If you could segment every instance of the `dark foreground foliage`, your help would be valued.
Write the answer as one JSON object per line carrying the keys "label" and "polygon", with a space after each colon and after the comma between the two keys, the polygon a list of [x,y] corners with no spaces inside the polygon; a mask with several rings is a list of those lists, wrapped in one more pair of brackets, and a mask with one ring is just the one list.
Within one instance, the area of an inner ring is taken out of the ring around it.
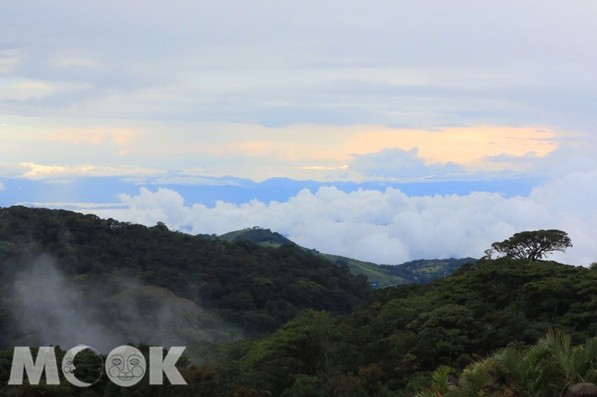
{"label": "dark foreground foliage", "polygon": [[582,387],[597,383],[597,338],[588,339],[584,344],[573,345],[569,336],[557,330],[551,330],[538,343],[528,346],[510,345],[493,353],[489,357],[479,360],[468,366],[459,374],[448,366],[441,366],[435,370],[431,377],[433,384],[417,394],[417,397],[469,397],[484,396],[539,397],[558,397],[564,395],[568,388]]}

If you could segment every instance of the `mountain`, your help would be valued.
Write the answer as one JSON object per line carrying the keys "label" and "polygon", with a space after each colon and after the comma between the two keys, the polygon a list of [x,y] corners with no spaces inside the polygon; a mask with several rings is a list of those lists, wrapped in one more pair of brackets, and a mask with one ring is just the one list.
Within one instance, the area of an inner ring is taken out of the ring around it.
{"label": "mountain", "polygon": [[[504,258],[464,263],[445,261],[417,261],[396,267],[377,266],[398,278],[403,270],[421,279],[426,273],[456,272],[425,284],[406,284],[372,290],[363,275],[355,276],[333,257],[327,259],[276,234],[256,228],[246,234],[259,243],[243,240],[241,232],[222,238],[173,232],[161,223],[148,227],[61,210],[33,209],[19,206],[0,210],[0,350],[0,396],[117,396],[230,397],[365,396],[462,395],[560,395],[564,388],[579,379],[597,382],[597,325],[597,265],[589,269],[552,262]],[[191,360],[185,357],[177,364],[188,386],[150,386],[146,380],[128,389],[117,388],[104,377],[95,385],[83,391],[69,384],[8,386],[14,346],[56,346],[58,360],[64,356],[64,349],[79,343],[89,344],[104,352],[120,344],[136,344],[146,357],[149,344],[185,345]]]}
{"label": "mountain", "polygon": [[[445,259],[423,259],[396,265],[381,265],[342,256],[323,253],[303,247],[303,249],[308,250],[340,266],[347,266],[353,275],[364,275],[374,288],[381,288],[394,285],[411,284],[423,284],[451,274],[464,264],[477,262],[475,258]],[[276,247],[283,245],[299,245],[278,233],[265,228],[255,227],[234,231],[218,236],[218,238],[231,242],[247,241],[258,245]]]}
{"label": "mountain", "polygon": [[379,267],[389,275],[403,278],[408,284],[425,284],[444,277],[448,276],[456,271],[463,265],[476,263],[478,259],[467,257],[465,258],[433,259],[423,259],[406,262],[399,265],[380,265]]}
{"label": "mountain", "polygon": [[413,278],[404,277],[404,275],[396,274],[391,273],[379,265],[371,262],[362,261],[355,259],[342,256],[320,253],[320,255],[338,265],[348,267],[351,272],[356,275],[360,274],[365,276],[373,288],[381,288],[389,286],[406,284],[416,282]]}
{"label": "mountain", "polygon": [[276,248],[282,245],[296,245],[295,243],[280,234],[276,232],[272,232],[271,230],[258,227],[253,227],[245,229],[226,233],[219,236],[220,239],[231,242],[247,241],[257,245],[274,247]]}
{"label": "mountain", "polygon": [[[456,373],[478,360],[477,369],[483,365],[483,358],[507,346],[512,346],[519,352],[523,346],[535,344],[553,327],[569,336],[568,344],[581,344],[597,334],[597,270],[544,261],[502,259],[486,260],[463,266],[452,275],[425,285],[406,285],[376,290],[374,299],[347,316],[333,316],[321,311],[305,311],[271,335],[244,348],[242,354],[233,356],[235,371],[239,371],[237,387],[254,391],[255,395],[300,396],[412,396],[438,379],[430,377],[439,366],[439,374],[452,367]],[[567,368],[552,374],[528,373],[525,383],[547,386],[554,382],[562,386],[567,382],[554,378]],[[593,360],[589,379],[597,379],[597,366]],[[492,367],[498,381],[506,376],[498,367]],[[545,361],[559,355],[544,348]],[[226,379],[229,370],[220,370],[215,378]],[[593,357],[597,357],[595,341],[590,346]],[[463,371],[463,379],[473,379],[472,373]],[[491,395],[491,384],[487,384],[487,395]],[[454,394],[449,395],[471,396],[480,394]],[[423,395],[444,396],[438,392]],[[512,396],[534,395],[521,393]],[[463,392],[467,385],[460,385]]]}
{"label": "mountain", "polygon": [[62,210],[35,209],[16,206],[0,209],[0,315],[5,321],[0,322],[0,347],[45,343],[87,343],[75,337],[84,332],[95,344],[112,345],[117,342],[172,343],[227,340],[264,335],[278,328],[302,310],[314,309],[345,315],[370,297],[371,289],[364,277],[353,276],[346,268],[337,266],[319,256],[293,245],[284,245],[277,248],[261,246],[244,241],[230,242],[203,235],[194,236],[169,230],[162,223],[149,227]]}
{"label": "mountain", "polygon": [[[113,199],[121,194],[138,195],[140,186],[144,186],[153,191],[162,188],[170,189],[180,194],[186,202],[201,204],[211,207],[221,200],[228,203],[241,204],[255,199],[265,203],[272,201],[285,202],[305,189],[315,193],[321,188],[332,186],[328,183],[306,180],[296,180],[285,178],[273,178],[258,182],[247,179],[229,176],[215,177],[191,175],[178,171],[172,171],[164,174],[133,178],[127,178],[110,176],[80,177],[64,180],[60,183],[51,183],[47,180],[33,180],[26,178],[5,178],[1,181],[5,187],[0,196],[0,206],[7,206],[13,203],[29,203],[54,207],[68,205],[78,209],[78,203],[100,203],[112,205],[120,205]],[[334,182],[333,187],[344,192],[352,192],[362,189],[382,192],[389,188],[397,189],[409,196],[427,196],[471,193],[477,191],[496,192],[507,196],[528,195],[531,186],[536,186],[542,181],[535,179],[505,179],[485,181],[438,181],[430,180],[407,182]]]}

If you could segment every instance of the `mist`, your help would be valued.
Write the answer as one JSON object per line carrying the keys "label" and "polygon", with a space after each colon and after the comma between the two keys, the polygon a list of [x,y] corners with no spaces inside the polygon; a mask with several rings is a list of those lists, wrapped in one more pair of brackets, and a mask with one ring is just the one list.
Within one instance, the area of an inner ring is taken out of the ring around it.
{"label": "mist", "polygon": [[15,274],[12,289],[13,309],[11,313],[17,336],[14,345],[39,346],[58,345],[65,349],[81,344],[92,346],[102,353],[107,353],[115,347],[125,344],[144,344],[162,346],[185,345],[202,341],[232,340],[240,336],[240,332],[227,325],[220,319],[189,300],[181,298],[164,288],[143,284],[140,280],[115,276],[102,276],[92,280],[87,276],[68,277],[61,269],[59,261],[47,255],[42,255],[29,262]]}
{"label": "mist", "polygon": [[22,335],[19,344],[34,346],[58,345],[68,348],[81,344],[92,345],[98,349],[106,349],[117,342],[117,336],[102,324],[94,320],[94,304],[86,300],[66,279],[58,270],[52,258],[48,256],[37,257],[31,264],[25,266],[15,277],[13,295],[15,309],[13,313],[13,319]]}

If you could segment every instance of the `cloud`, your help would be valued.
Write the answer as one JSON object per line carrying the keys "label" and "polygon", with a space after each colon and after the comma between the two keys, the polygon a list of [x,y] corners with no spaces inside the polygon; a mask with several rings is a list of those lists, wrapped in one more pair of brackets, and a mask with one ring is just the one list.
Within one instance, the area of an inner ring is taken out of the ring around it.
{"label": "cloud", "polygon": [[268,203],[255,200],[241,204],[218,202],[212,209],[200,204],[186,205],[182,196],[173,190],[159,189],[153,192],[142,187],[138,195],[121,195],[120,200],[125,209],[107,209],[95,211],[98,215],[150,225],[162,221],[175,229],[191,233],[221,234],[233,230],[254,226],[266,227],[284,234],[297,243],[323,252],[347,256],[379,263],[396,264],[419,258],[480,257],[492,242],[504,240],[518,231],[551,228],[561,229],[569,233],[574,245],[566,254],[553,255],[554,259],[577,265],[587,265],[597,258],[594,242],[597,231],[597,212],[594,208],[594,198],[597,193],[597,171],[573,174],[546,183],[537,188],[527,197],[505,197],[491,193],[474,193],[464,196],[457,195],[410,197],[391,187],[382,192],[363,190],[346,193],[332,187],[322,187],[313,192],[305,189],[285,202],[272,201]]}
{"label": "cloud", "polygon": [[21,173],[19,177],[36,180],[47,180],[77,177],[110,176],[129,176],[133,175],[140,177],[155,174],[156,172],[151,170],[137,167],[121,167],[97,166],[90,164],[85,164],[73,166],[51,165],[39,164],[27,162],[20,164]]}
{"label": "cloud", "polygon": [[208,4],[181,0],[166,7],[159,1],[147,1],[142,11],[131,4],[108,3],[120,10],[116,16],[109,7],[61,0],[36,6],[14,2],[4,7],[0,20],[0,37],[11,37],[0,57],[0,73],[12,78],[40,81],[54,88],[56,84],[87,84],[93,88],[49,97],[48,101],[9,104],[13,114],[29,115],[33,111],[46,116],[93,117],[259,124],[264,126],[369,124],[432,128],[456,125],[486,124],[527,125],[541,123],[566,128],[588,128],[595,124],[593,71],[596,59],[585,55],[595,53],[597,38],[591,17],[595,7],[585,2],[555,4],[540,10],[529,4],[511,1],[505,4],[481,6],[473,1],[464,1],[459,7],[437,0],[423,6],[378,0],[367,2],[331,0],[324,5],[310,0],[300,4],[263,2],[249,5],[237,0]]}
{"label": "cloud", "polygon": [[48,132],[47,137],[48,141],[67,142],[76,144],[87,143],[94,145],[98,145],[106,141],[112,141],[121,147],[131,144],[141,134],[137,131],[129,130],[121,128],[99,128],[85,128],[83,134],[81,130],[66,129],[59,132]]}
{"label": "cloud", "polygon": [[74,56],[67,56],[57,57],[49,62],[54,66],[65,68],[99,68],[103,66],[102,61],[88,57],[75,55]]}
{"label": "cloud", "polygon": [[348,172],[355,172],[361,175],[364,180],[400,180],[404,181],[426,179],[434,178],[445,179],[460,177],[464,174],[464,169],[460,166],[452,162],[444,163],[433,163],[429,164],[419,157],[418,148],[414,148],[410,150],[394,149],[384,149],[376,153],[361,155],[356,155],[348,168]]}
{"label": "cloud", "polygon": [[55,83],[39,80],[17,80],[9,81],[4,86],[0,95],[0,102],[11,103],[30,101],[36,101],[43,100],[50,97],[79,91],[88,89],[90,87],[84,84],[64,83]]}
{"label": "cloud", "polygon": [[[59,0],[47,3],[8,2],[0,14],[0,48],[0,105],[3,109],[0,177],[23,175],[33,178],[68,178],[81,175],[118,175],[156,170],[161,176],[173,169],[200,169],[203,176],[231,175],[257,180],[278,177],[320,181],[435,177],[442,178],[474,174],[485,180],[506,176],[556,177],[576,184],[595,169],[595,137],[597,84],[593,74],[597,67],[597,52],[596,5],[589,2],[563,2],[539,8],[531,2],[509,0],[489,4],[468,0],[455,4],[439,0],[424,2],[353,1],[247,2],[146,1],[141,9],[133,3],[110,1],[100,3]],[[189,230],[219,230],[217,215],[228,221],[226,228],[249,223],[266,225],[277,220],[275,211],[290,211],[305,200],[320,203],[324,189],[281,203],[251,203],[207,209],[181,204],[176,221]],[[368,244],[375,253],[395,249],[397,258],[413,257],[416,245],[387,225],[361,221],[350,232],[369,231],[359,241],[343,236],[344,216],[327,224],[327,208],[319,221],[322,229],[339,234],[325,238],[330,249],[353,249],[365,257]],[[499,206],[528,204],[530,212],[547,206],[536,197],[509,201],[491,196],[476,199],[467,196],[455,200],[472,211],[485,199]],[[128,197],[139,219],[173,216],[168,211],[143,207],[138,200],[151,200],[148,194]],[[277,221],[280,227],[311,244],[296,214],[292,225]],[[441,225],[424,219],[424,211],[403,213],[433,230]],[[364,200],[357,192],[327,207]],[[416,209],[428,206],[423,199],[404,200]],[[545,184],[543,194],[567,198]],[[510,221],[507,232],[526,226]],[[398,193],[389,190],[380,197],[388,200]],[[586,131],[585,137],[571,135],[574,131]],[[447,196],[434,202],[447,206]],[[378,257],[390,261],[389,253]]]}
{"label": "cloud", "polygon": [[6,188],[2,181],[0,181],[0,192],[6,190]]}
{"label": "cloud", "polygon": [[[574,158],[574,144],[586,142],[585,138],[571,137],[570,141],[560,141],[567,133],[532,126],[516,127],[482,125],[444,128],[435,130],[394,128],[372,125],[333,126],[305,125],[271,128],[250,124],[175,123],[174,128],[170,123],[154,122],[123,122],[119,123],[100,121],[91,127],[79,122],[60,128],[43,118],[7,118],[6,137],[0,150],[0,155],[6,163],[31,163],[61,167],[82,167],[88,165],[99,167],[156,169],[163,173],[175,169],[195,175],[199,169],[203,176],[219,176],[232,175],[257,181],[275,177],[286,177],[304,180],[361,180],[365,178],[418,178],[432,175],[453,176],[474,173],[481,174],[498,170],[509,170],[515,173],[528,170],[527,164],[520,162],[520,158],[536,163],[564,144],[571,147],[561,154]],[[414,171],[416,175],[406,176],[408,170]],[[534,153],[534,157],[523,157],[530,152]],[[409,153],[415,147],[416,153]]]}
{"label": "cloud", "polygon": [[0,49],[0,75],[9,73],[13,71],[18,65],[21,60],[22,54],[15,50],[7,49]]}
{"label": "cloud", "polygon": [[225,186],[232,187],[236,186],[240,187],[242,185],[239,181],[232,178],[212,178],[183,173],[171,172],[169,173],[150,177],[126,178],[125,181],[130,181],[138,185],[166,185],[189,186]]}

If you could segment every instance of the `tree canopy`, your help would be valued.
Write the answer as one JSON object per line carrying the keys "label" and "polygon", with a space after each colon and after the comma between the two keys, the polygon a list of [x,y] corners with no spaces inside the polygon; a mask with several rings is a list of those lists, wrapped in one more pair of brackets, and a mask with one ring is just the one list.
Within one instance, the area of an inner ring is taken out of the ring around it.
{"label": "tree canopy", "polygon": [[525,231],[515,234],[511,237],[501,242],[496,242],[491,245],[491,248],[486,251],[486,258],[491,258],[494,252],[501,254],[509,258],[516,259],[531,260],[531,261],[543,259],[546,255],[554,251],[559,251],[564,252],[567,248],[572,247],[571,241],[566,232],[554,229],[547,230]]}

